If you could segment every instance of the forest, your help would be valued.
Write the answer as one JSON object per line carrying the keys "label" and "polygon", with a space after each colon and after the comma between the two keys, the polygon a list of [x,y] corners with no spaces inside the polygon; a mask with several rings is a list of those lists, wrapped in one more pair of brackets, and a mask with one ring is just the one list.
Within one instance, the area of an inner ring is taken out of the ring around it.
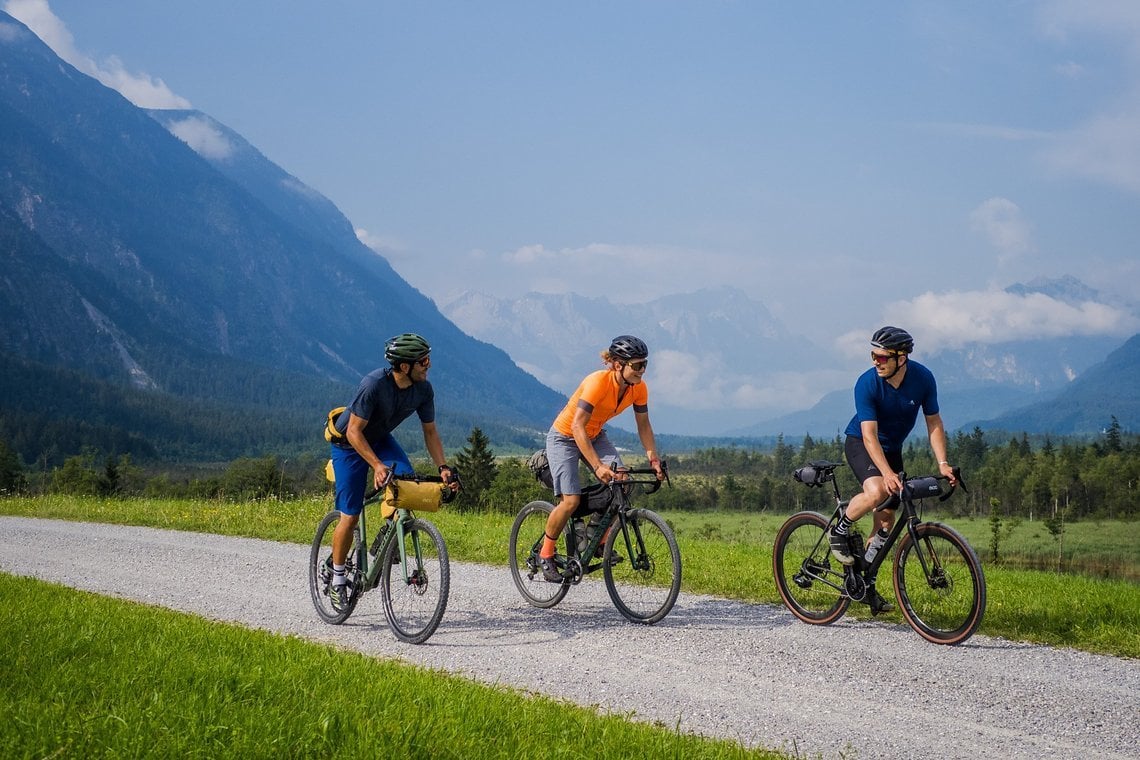
{"label": "forest", "polygon": [[[961,468],[969,491],[946,503],[953,514],[1050,519],[1135,519],[1140,511],[1140,437],[1123,431],[1114,417],[1110,426],[1094,440],[1032,439],[1027,434],[998,436],[975,427],[971,433],[957,432],[949,440],[949,460]],[[319,446],[311,453],[289,458],[279,456],[241,457],[211,468],[154,471],[134,463],[129,455],[105,455],[93,447],[66,459],[59,466],[25,468],[13,448],[0,439],[0,494],[39,493],[227,499],[285,499],[332,490],[323,477],[325,453]],[[808,435],[796,446],[779,437],[770,448],[719,446],[668,456],[670,486],[653,495],[656,510],[768,512],[782,515],[806,508],[830,513],[834,505],[831,489],[806,487],[792,478],[794,469],[812,460],[843,461],[843,439],[817,440]],[[475,427],[452,459],[463,475],[464,487],[458,509],[513,513],[529,500],[552,498],[526,467],[526,457],[496,455],[483,431]],[[926,440],[911,442],[905,456],[912,476],[932,473],[935,469]],[[839,468],[838,481],[844,498],[856,492],[856,480],[846,468]],[[433,472],[426,462],[417,462],[417,468]]]}

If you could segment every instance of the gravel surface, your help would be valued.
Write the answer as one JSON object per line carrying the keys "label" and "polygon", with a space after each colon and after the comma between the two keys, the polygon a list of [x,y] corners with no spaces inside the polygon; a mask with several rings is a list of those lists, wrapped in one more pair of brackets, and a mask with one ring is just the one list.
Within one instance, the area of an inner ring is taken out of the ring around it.
{"label": "gravel surface", "polygon": [[[0,569],[89,590],[457,673],[479,681],[536,692],[700,734],[829,758],[1140,758],[1140,662],[977,636],[959,648],[929,645],[902,623],[843,620],[827,628],[802,624],[781,607],[748,604],[684,593],[667,619],[654,626],[630,625],[614,609],[601,582],[584,581],[554,610],[532,609],[519,596],[507,569],[453,562],[450,601],[441,627],[424,646],[400,644],[387,629],[378,592],[365,596],[347,624],[330,627],[317,619],[307,592],[308,546],[133,527],[0,516]],[[230,578],[256,578],[256,590],[242,607],[235,607]],[[578,673],[572,683],[562,682],[566,672]],[[543,659],[561,664],[542,668]]]}

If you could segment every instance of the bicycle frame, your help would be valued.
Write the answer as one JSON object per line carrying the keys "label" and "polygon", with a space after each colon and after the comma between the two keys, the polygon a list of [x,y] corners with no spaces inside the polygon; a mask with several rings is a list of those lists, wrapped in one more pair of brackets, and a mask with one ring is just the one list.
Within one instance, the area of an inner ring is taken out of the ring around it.
{"label": "bicycle frame", "polygon": [[[633,488],[638,485],[647,486],[646,494],[653,493],[661,487],[662,481],[656,479],[656,471],[651,468],[633,468],[620,470],[628,477],[621,480],[616,479],[602,486],[610,491],[609,501],[604,511],[600,512],[588,508],[589,494],[582,494],[586,497],[584,503],[568,521],[565,530],[568,551],[567,562],[573,572],[572,583],[578,584],[583,576],[602,568],[603,562],[589,563],[588,558],[594,557],[611,527],[621,532],[621,539],[635,569],[644,569],[643,565],[646,561],[642,551],[634,551],[644,545],[639,526],[625,519],[628,512],[633,506],[629,496]],[[579,551],[574,526],[575,520],[587,520],[594,512],[601,515],[584,547]],[[636,477],[652,475],[654,479]]]}
{"label": "bicycle frame", "polygon": [[[931,566],[916,529],[922,523],[913,495],[904,486],[904,493],[896,497],[892,495],[874,510],[882,511],[894,500],[901,508],[901,514],[896,518],[887,538],[872,561],[867,564],[861,547],[854,557],[854,564],[844,567],[843,575],[846,579],[853,573],[862,579],[862,585],[855,583],[854,594],[846,583],[842,586],[817,573],[805,571],[808,577],[831,587],[857,601],[862,601],[868,587],[874,584],[880,567],[887,559],[904,531],[908,531],[914,544],[916,553],[925,574],[930,576]],[[836,503],[835,509],[827,525],[828,531],[837,523],[850,501],[842,499],[836,479],[832,473],[830,478]],[[826,530],[817,542],[816,549],[825,542]],[[899,473],[900,481],[907,483],[906,473]]]}
{"label": "bicycle frame", "polygon": [[[411,579],[408,568],[405,524],[416,518],[414,513],[404,508],[398,508],[390,517],[382,518],[382,526],[369,545],[367,538],[366,515],[368,506],[382,500],[385,486],[393,479],[401,479],[390,471],[383,487],[367,494],[355,528],[357,544],[357,574],[362,580],[360,591],[366,591],[375,588],[379,580],[382,567],[378,559],[383,556],[388,544],[395,540],[398,546],[398,553],[405,583]],[[417,536],[412,536],[412,557],[420,557],[420,548]],[[441,478],[426,476],[409,479],[432,482],[443,482]],[[419,568],[411,568],[413,574]]]}

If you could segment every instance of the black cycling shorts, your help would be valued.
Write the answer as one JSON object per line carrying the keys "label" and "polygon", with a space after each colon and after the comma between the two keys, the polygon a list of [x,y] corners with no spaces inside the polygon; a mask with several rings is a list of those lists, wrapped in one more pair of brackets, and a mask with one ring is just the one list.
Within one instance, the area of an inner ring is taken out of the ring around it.
{"label": "black cycling shorts", "polygon": [[[848,464],[860,484],[872,477],[882,477],[883,473],[879,471],[867,451],[862,439],[855,436],[847,436],[845,443],[845,456]],[[896,473],[904,470],[902,453],[898,451],[884,451],[888,463]]]}

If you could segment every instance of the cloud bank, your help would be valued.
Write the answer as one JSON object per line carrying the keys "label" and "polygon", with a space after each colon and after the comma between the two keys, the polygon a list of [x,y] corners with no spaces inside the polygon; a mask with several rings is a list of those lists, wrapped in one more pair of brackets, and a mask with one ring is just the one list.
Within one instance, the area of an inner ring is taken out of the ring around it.
{"label": "cloud bank", "polygon": [[[1040,293],[1017,294],[994,290],[934,293],[929,291],[915,298],[894,303],[884,310],[882,324],[894,324],[906,328],[926,350],[959,348],[968,343],[996,344],[1010,341],[1072,336],[1130,335],[1140,331],[1140,319],[1124,309],[1093,301],[1067,303]],[[847,332],[836,342],[848,356],[856,357],[864,355],[868,337],[880,324]]]}
{"label": "cloud bank", "polygon": [[163,80],[141,73],[129,72],[121,60],[112,56],[101,62],[97,62],[79,51],[75,46],[73,37],[65,25],[52,11],[47,0],[7,0],[3,7],[6,12],[23,23],[58,55],[79,70],[118,92],[139,107],[159,109],[188,109],[192,107],[189,101],[173,93]]}

